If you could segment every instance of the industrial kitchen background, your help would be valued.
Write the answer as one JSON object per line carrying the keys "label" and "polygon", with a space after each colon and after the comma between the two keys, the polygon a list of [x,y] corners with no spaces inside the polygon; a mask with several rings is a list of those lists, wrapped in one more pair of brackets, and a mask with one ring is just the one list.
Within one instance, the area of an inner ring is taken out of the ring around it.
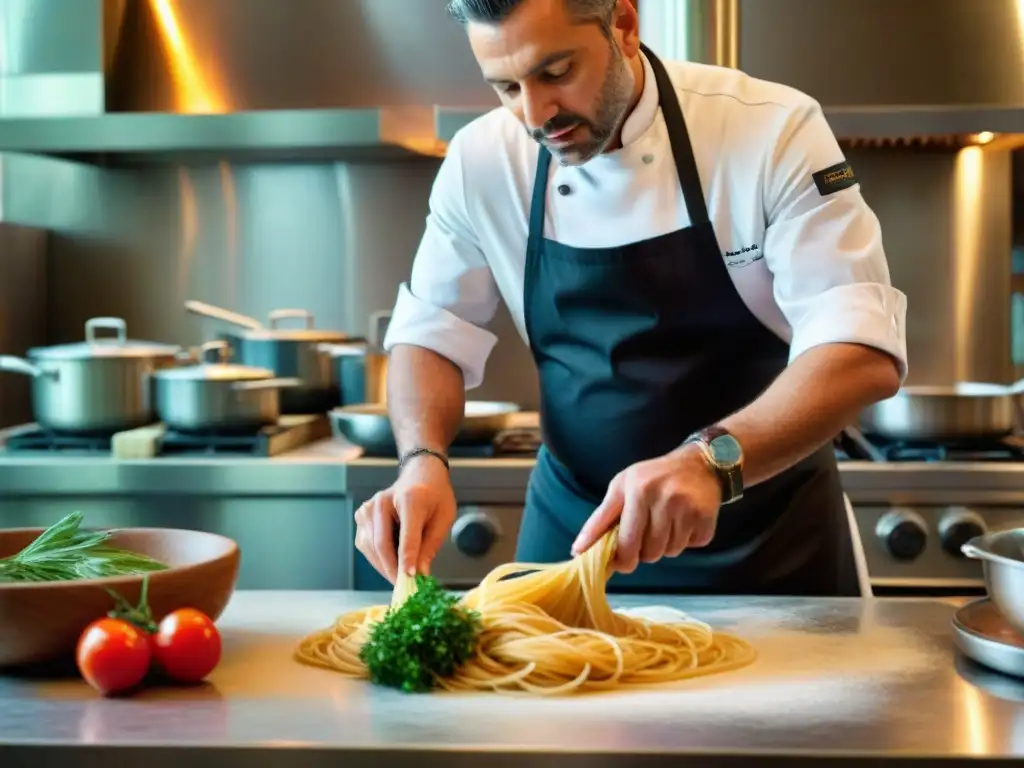
{"label": "industrial kitchen background", "polygon": [[[190,347],[212,339],[224,326],[184,310],[190,299],[264,320],[276,309],[304,309],[318,328],[372,337],[371,314],[391,307],[399,282],[407,277],[427,211],[427,197],[447,140],[460,125],[498,102],[481,78],[460,28],[447,18],[440,0],[0,0],[0,354],[22,355],[31,347],[82,341],[85,321],[97,317],[124,318],[129,337]],[[861,180],[864,194],[881,220],[894,283],[909,296],[910,384],[949,384],[956,381],[1011,382],[1024,363],[1024,307],[1024,283],[1014,283],[1013,250],[1024,246],[1024,87],[1024,4],[1016,0],[930,0],[925,14],[918,0],[639,0],[642,36],[660,55],[729,65],[803,89],[821,101]],[[509,401],[534,409],[538,395],[530,356],[503,309],[493,325],[501,338],[476,399]],[[0,372],[0,428],[32,421],[30,379]],[[295,535],[295,560],[327,552],[326,524]],[[329,488],[315,503],[323,521],[336,513]],[[25,520],[0,491],[0,518]],[[217,481],[243,493],[246,481],[229,479],[222,468]],[[872,513],[865,513],[862,535],[878,530]],[[186,523],[210,526],[193,505]],[[303,479],[312,497],[320,473]],[[308,584],[333,585],[328,576],[309,577]],[[366,493],[387,474],[365,481]],[[189,475],[199,494],[206,482]],[[505,501],[519,505],[521,488]],[[875,570],[889,567],[877,552]]]}

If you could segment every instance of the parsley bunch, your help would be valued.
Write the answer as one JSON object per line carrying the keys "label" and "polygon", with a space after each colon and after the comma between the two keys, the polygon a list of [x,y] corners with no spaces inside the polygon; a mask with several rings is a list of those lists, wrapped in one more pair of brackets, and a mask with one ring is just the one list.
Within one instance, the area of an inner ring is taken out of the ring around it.
{"label": "parsley bunch", "polygon": [[475,652],[481,619],[477,613],[459,606],[457,597],[445,591],[435,579],[418,574],[416,591],[399,607],[390,609],[383,619],[371,628],[369,639],[360,650],[360,658],[367,667],[372,683],[410,692],[428,692],[436,687],[438,678],[451,677]]}

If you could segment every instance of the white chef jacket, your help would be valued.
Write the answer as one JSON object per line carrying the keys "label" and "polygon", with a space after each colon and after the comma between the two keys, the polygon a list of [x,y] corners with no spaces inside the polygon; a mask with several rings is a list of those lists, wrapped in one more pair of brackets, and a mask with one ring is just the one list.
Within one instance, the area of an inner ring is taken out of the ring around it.
{"label": "white chef jacket", "polygon": [[[727,271],[744,303],[758,320],[790,345],[790,361],[817,345],[852,341],[886,351],[898,362],[902,379],[906,377],[905,295],[891,286],[879,222],[856,186],[822,195],[812,176],[845,160],[817,101],[790,87],[753,78],[737,70],[687,62],[666,62],[687,124],[709,212]],[[432,188],[425,232],[415,257],[410,282],[401,284],[384,345],[410,344],[433,350],[462,368],[467,390],[482,383],[487,359],[497,339],[486,327],[503,298],[522,338],[528,340],[524,317],[524,280],[530,204],[539,147],[508,109],[498,108],[470,122],[453,137]],[[576,168],[551,163],[544,236],[574,248],[611,247],[649,239],[690,225],[650,64],[644,56],[645,84],[638,104],[623,125],[622,148],[599,156]]]}

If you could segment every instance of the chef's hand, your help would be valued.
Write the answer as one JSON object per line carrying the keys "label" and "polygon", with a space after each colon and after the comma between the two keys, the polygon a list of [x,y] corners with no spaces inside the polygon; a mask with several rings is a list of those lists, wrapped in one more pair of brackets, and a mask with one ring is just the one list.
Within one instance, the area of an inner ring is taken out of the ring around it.
{"label": "chef's hand", "polygon": [[610,484],[605,498],[584,525],[572,548],[574,556],[585,551],[619,522],[618,542],[613,567],[618,571],[631,574],[640,562],[653,563],[664,557],[676,557],[687,548],[706,546],[713,539],[721,500],[721,486],[698,446],[690,444],[664,456],[634,464],[617,475]]}
{"label": "chef's hand", "polygon": [[[447,468],[433,456],[416,457],[405,465],[397,481],[390,487],[377,493],[356,511],[356,547],[378,571],[393,584],[400,569],[407,574],[429,573],[430,564],[442,545],[452,526],[456,515],[456,501]],[[396,526],[399,532],[396,543]]]}

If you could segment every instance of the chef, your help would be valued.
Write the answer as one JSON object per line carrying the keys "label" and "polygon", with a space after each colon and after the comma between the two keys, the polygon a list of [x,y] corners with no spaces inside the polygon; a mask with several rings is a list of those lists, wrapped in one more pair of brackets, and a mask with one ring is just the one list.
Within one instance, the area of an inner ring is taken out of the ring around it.
{"label": "chef", "polygon": [[905,296],[891,286],[879,225],[817,102],[800,92],[726,68],[660,59],[639,41],[637,12],[629,0],[452,0],[448,9],[463,24],[483,76],[500,97],[501,106],[468,124],[452,140],[433,187],[425,230],[408,283],[401,286],[384,347],[390,352],[389,409],[399,449],[398,480],[357,511],[357,547],[382,574],[426,572],[453,525],[456,506],[446,456],[463,414],[465,391],[479,386],[496,338],[486,327],[503,299],[538,368],[544,443],[530,481],[516,556],[523,562],[564,561],[619,525],[611,589],[700,593],[824,595],[851,594],[849,531],[831,439],[866,406],[896,393],[906,375]]}

